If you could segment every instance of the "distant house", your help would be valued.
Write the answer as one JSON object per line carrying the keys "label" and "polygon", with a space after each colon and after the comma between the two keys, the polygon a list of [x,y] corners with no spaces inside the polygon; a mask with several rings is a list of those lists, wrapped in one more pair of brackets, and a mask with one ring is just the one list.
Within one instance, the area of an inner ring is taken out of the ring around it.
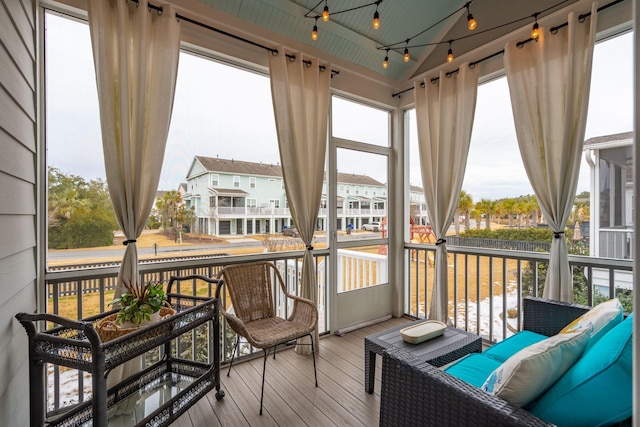
{"label": "distant house", "polygon": [[[184,196],[188,208],[193,207],[196,219],[196,232],[214,235],[278,233],[293,224],[287,202],[281,166],[277,164],[259,163],[236,160],[195,156],[187,174],[186,192]],[[337,230],[346,230],[350,223],[356,228],[361,228],[363,224],[383,220],[387,212],[387,188],[385,184],[365,175],[338,173],[337,194]],[[327,184],[324,180],[317,227],[321,230],[327,230],[327,213],[328,199]]]}
{"label": "distant house", "polygon": [[[621,133],[591,138],[584,142],[585,158],[590,167],[591,175],[590,198],[590,233],[589,243],[591,256],[607,258],[633,259],[632,244],[634,226],[632,213],[633,199],[633,155],[634,133],[630,132]],[[617,287],[632,289],[632,273],[618,272],[615,279]],[[595,268],[593,282],[595,286],[609,286],[609,276],[599,277],[599,271]]]}
{"label": "distant house", "polygon": [[414,185],[410,185],[410,194],[409,196],[410,210],[409,210],[411,218],[416,225],[428,225],[428,218],[426,204],[424,196],[424,192],[422,188]]}
{"label": "distant house", "polygon": [[187,183],[180,183],[178,186],[177,192],[179,193],[183,201],[184,201],[186,193],[187,193]]}

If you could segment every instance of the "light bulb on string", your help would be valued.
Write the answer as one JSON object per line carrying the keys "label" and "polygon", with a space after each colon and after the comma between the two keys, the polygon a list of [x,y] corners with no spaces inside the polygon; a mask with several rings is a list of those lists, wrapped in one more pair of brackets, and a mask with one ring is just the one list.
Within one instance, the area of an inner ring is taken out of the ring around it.
{"label": "light bulb on string", "polygon": [[330,17],[329,12],[329,10],[328,5],[325,4],[322,15],[322,18],[324,22],[328,22]]}
{"label": "light bulb on string", "polygon": [[470,12],[469,7],[469,3],[467,3],[466,6],[468,15],[467,16],[468,25],[468,29],[472,31],[476,29],[477,25],[477,21],[475,20],[473,16]]}
{"label": "light bulb on string", "polygon": [[538,40],[540,34],[539,30],[539,26],[537,22],[535,23],[534,23],[531,34],[531,37],[532,39],[537,41],[537,38]]}
{"label": "light bulb on string", "polygon": [[404,62],[409,62],[410,58],[409,50],[406,46],[404,50],[404,54],[403,56]]}
{"label": "light bulb on string", "polygon": [[312,40],[317,40],[318,36],[318,32],[317,25],[314,25],[311,35]]}
{"label": "light bulb on string", "polygon": [[449,47],[447,57],[447,62],[452,62],[454,58],[453,52],[451,46],[451,40],[449,43]]}
{"label": "light bulb on string", "polygon": [[540,35],[539,26],[537,20],[538,13],[537,13],[533,15],[535,20],[531,33],[531,39],[537,41]]}
{"label": "light bulb on string", "polygon": [[377,9],[376,8],[373,19],[373,28],[376,30],[380,28],[380,24],[379,13]]}
{"label": "light bulb on string", "polygon": [[382,65],[384,69],[387,69],[388,67],[388,53],[389,49],[387,49],[386,52],[386,54]]}
{"label": "light bulb on string", "polygon": [[477,23],[472,14],[468,14],[467,18],[468,22],[468,28],[473,31],[477,27]]}

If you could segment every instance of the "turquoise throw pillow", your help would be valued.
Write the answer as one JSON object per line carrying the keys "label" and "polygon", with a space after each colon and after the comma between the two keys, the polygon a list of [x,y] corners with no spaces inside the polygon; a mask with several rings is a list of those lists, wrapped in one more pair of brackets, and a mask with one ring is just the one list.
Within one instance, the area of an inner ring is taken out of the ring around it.
{"label": "turquoise throw pillow", "polygon": [[582,358],[534,404],[529,409],[531,413],[544,420],[562,427],[610,425],[628,419],[632,414],[632,349],[633,315],[630,315],[627,319],[612,329],[585,352]]}
{"label": "turquoise throw pillow", "polygon": [[500,366],[501,362],[478,353],[472,353],[463,358],[443,370],[453,376],[466,382],[471,385],[480,388],[486,379],[496,368]]}
{"label": "turquoise throw pillow", "polygon": [[526,330],[523,330],[502,341],[493,345],[483,352],[484,355],[500,362],[503,362],[516,353],[524,348],[548,338],[547,336]]}

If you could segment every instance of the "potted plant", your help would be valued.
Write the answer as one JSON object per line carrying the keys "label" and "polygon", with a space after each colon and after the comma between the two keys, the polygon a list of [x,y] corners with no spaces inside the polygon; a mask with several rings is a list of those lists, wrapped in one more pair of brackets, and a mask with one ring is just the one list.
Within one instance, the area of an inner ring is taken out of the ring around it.
{"label": "potted plant", "polygon": [[130,281],[123,281],[126,291],[109,304],[120,308],[118,312],[105,317],[99,321],[95,325],[101,340],[105,342],[118,337],[142,327],[159,321],[165,317],[176,313],[169,305],[162,281],[151,281],[145,284],[141,284]]}
{"label": "potted plant", "polygon": [[120,310],[117,314],[116,321],[120,326],[130,328],[144,325],[150,323],[157,322],[160,318],[160,310],[164,305],[166,300],[166,296],[162,282],[150,282],[141,286],[130,281],[123,281],[126,291],[119,297],[113,300],[110,305],[115,306],[120,305]]}

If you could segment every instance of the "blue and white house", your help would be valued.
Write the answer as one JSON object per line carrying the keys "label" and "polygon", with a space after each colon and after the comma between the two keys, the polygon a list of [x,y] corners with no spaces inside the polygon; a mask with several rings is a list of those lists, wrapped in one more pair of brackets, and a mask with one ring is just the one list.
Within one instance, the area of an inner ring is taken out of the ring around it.
{"label": "blue and white house", "polygon": [[[188,208],[193,207],[195,211],[195,231],[212,235],[279,233],[284,228],[293,225],[287,202],[281,166],[277,164],[257,163],[238,160],[195,156],[186,177],[187,181],[184,197]],[[337,230],[346,230],[351,224],[356,230],[371,222],[381,222],[387,214],[387,185],[368,176],[338,172],[337,201]],[[424,195],[420,187],[411,186],[411,199],[416,208],[412,211],[414,216],[426,216],[424,208]],[[327,185],[325,179],[317,226],[318,230],[327,230]]]}

